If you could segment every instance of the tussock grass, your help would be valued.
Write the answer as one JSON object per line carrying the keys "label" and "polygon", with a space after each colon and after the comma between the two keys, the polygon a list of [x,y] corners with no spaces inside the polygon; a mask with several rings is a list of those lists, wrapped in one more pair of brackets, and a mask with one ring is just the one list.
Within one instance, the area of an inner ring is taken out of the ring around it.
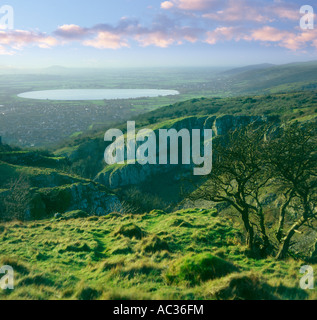
{"label": "tussock grass", "polygon": [[[190,209],[168,214],[157,211],[144,215],[126,215],[114,214],[96,219],[81,218],[45,220],[38,222],[0,224],[0,238],[1,244],[0,265],[11,265],[15,272],[15,289],[11,292],[0,290],[0,299],[53,299],[78,299],[82,300],[99,299],[178,299],[182,300],[193,299],[316,299],[316,291],[299,289],[299,281],[302,276],[298,271],[304,262],[290,259],[286,261],[276,261],[272,258],[258,260],[247,256],[240,240],[241,234],[237,226],[231,221],[215,215],[213,210]],[[317,270],[317,265],[312,266]]]}
{"label": "tussock grass", "polygon": [[167,241],[163,240],[159,237],[157,235],[154,235],[142,240],[139,245],[140,250],[145,253],[153,253],[165,250],[168,251],[169,251],[169,246]]}
{"label": "tussock grass", "polygon": [[133,239],[132,238],[140,239],[142,238],[146,235],[145,233],[141,228],[134,224],[129,223],[129,224],[124,225],[120,226],[114,234],[115,236],[120,235]]}
{"label": "tussock grass", "polygon": [[171,283],[175,282],[186,281],[192,286],[211,279],[220,278],[230,273],[238,271],[238,268],[231,263],[225,260],[210,254],[206,252],[207,253],[195,254],[190,254],[178,260],[171,266],[169,270],[166,274],[167,281]]}

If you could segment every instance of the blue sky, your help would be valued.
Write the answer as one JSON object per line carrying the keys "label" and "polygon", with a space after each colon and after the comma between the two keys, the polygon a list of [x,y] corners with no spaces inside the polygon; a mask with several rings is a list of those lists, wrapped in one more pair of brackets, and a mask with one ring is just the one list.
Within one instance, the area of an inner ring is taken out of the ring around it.
{"label": "blue sky", "polygon": [[317,24],[314,30],[303,30],[299,28],[299,22],[302,16],[299,11],[302,5],[311,4],[314,8],[314,3],[295,0],[290,1],[274,0],[120,0],[113,1],[97,0],[84,1],[80,0],[55,0],[50,2],[37,0],[0,0],[0,6],[9,5],[14,9],[14,30],[0,29],[0,65],[15,67],[47,67],[53,65],[61,65],[69,67],[108,67],[173,66],[235,66],[267,62],[278,63],[313,60],[317,58]]}

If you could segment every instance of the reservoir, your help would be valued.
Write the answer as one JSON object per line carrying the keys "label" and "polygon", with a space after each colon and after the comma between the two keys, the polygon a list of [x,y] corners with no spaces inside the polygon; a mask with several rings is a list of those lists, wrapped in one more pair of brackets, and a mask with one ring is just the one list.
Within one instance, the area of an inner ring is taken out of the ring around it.
{"label": "reservoir", "polygon": [[77,101],[98,100],[106,100],[129,99],[144,98],[149,97],[149,98],[162,96],[179,95],[179,92],[175,90],[142,89],[71,89],[69,90],[57,90],[35,91],[22,93],[17,96],[21,98],[41,100]]}

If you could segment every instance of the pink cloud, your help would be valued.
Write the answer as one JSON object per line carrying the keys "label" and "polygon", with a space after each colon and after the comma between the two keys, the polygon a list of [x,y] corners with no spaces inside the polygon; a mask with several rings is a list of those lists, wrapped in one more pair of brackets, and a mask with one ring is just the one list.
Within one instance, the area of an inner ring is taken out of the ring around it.
{"label": "pink cloud", "polygon": [[281,1],[272,1],[270,2],[262,0],[221,0],[223,1],[215,0],[170,0],[161,3],[161,8],[168,10],[173,8],[186,11],[202,11],[202,17],[216,21],[235,22],[240,22],[251,21],[261,23],[265,23],[283,19],[284,20],[290,20],[295,21],[300,18],[298,5]]}
{"label": "pink cloud", "polygon": [[174,44],[180,44],[186,41],[193,43],[197,42],[203,31],[200,29],[188,27],[181,27],[175,24],[175,22],[165,17],[161,17],[150,27],[144,27],[137,21],[126,18],[122,18],[117,26],[113,27],[113,26],[101,24],[90,28],[82,28],[76,25],[65,25],[60,27],[54,32],[60,39],[63,44],[72,41],[76,41],[81,43],[86,46],[89,46],[100,49],[117,49],[130,46],[129,41],[135,41],[140,45],[144,47],[153,45],[158,47],[165,48]]}
{"label": "pink cloud", "polygon": [[171,7],[175,7],[174,6],[173,2],[169,1],[164,1],[166,2],[161,3],[161,7],[162,9],[166,9],[167,10],[173,8]]}
{"label": "pink cloud", "polygon": [[269,16],[265,14],[265,10],[263,8],[259,8],[255,5],[250,4],[244,0],[230,0],[225,8],[214,12],[203,14],[203,17],[206,18],[218,21],[227,21],[225,22],[243,21],[266,22],[273,20]]}
{"label": "pink cloud", "polygon": [[175,39],[172,37],[167,35],[161,31],[153,31],[155,32],[151,32],[144,34],[136,34],[134,37],[136,41],[140,43],[140,45],[145,47],[148,46],[152,45],[163,48],[166,48],[171,45],[175,43]]}
{"label": "pink cloud", "polygon": [[129,47],[129,45],[126,40],[122,39],[121,35],[116,34],[106,31],[103,31],[99,32],[96,38],[91,40],[87,40],[83,42],[83,45],[93,47],[99,49],[118,49],[124,47]]}
{"label": "pink cloud", "polygon": [[273,6],[272,7],[272,11],[276,17],[283,19],[289,20],[296,21],[300,19],[299,9],[297,7],[285,5],[275,5]]}
{"label": "pink cloud", "polygon": [[166,9],[177,8],[181,10],[185,10],[200,11],[212,8],[213,7],[221,1],[218,0],[173,0],[169,1],[166,1],[162,3],[161,4],[161,8]]}
{"label": "pink cloud", "polygon": [[292,33],[291,33],[287,31],[281,31],[276,28],[274,28],[269,26],[265,26],[265,27],[253,31],[250,37],[250,41],[251,40],[266,42],[279,42],[284,40],[289,37]]}
{"label": "pink cloud", "polygon": [[58,28],[55,32],[56,35],[61,37],[68,38],[79,38],[86,34],[87,32],[85,29],[77,25],[73,24],[69,24],[67,25],[63,25],[58,27]]}
{"label": "pink cloud", "polygon": [[1,47],[0,54],[13,54],[14,52],[9,50],[20,50],[27,46],[36,46],[40,48],[46,48],[44,49],[50,48],[57,45],[58,41],[54,37],[41,33],[31,31],[21,30],[14,30],[12,31],[0,31],[0,45]]}
{"label": "pink cloud", "polygon": [[[213,45],[219,42],[228,41],[245,41],[278,46],[292,50],[299,50],[311,47],[317,48],[317,30],[303,31],[297,28],[284,30],[272,26],[271,23],[278,19],[293,20],[300,18],[299,9],[295,10],[293,6],[281,1],[270,1],[267,6],[263,6],[263,0],[225,0],[221,2],[217,0],[170,0],[161,2],[161,8],[166,10],[173,9],[176,19],[171,18],[169,14],[159,14],[150,26],[144,26],[137,19],[122,18],[117,25],[99,24],[89,28],[84,28],[75,24],[67,24],[60,26],[50,35],[38,32],[21,30],[9,31],[0,31],[0,55],[13,54],[15,50],[20,50],[27,46],[36,46],[40,48],[49,48],[70,43],[101,49],[115,49],[126,48],[135,43],[142,47],[153,46],[164,48],[174,45],[179,45],[185,42],[195,43],[200,41]],[[183,14],[179,14],[177,10],[186,11],[185,20]],[[210,25],[216,25],[210,29]]]}
{"label": "pink cloud", "polygon": [[226,41],[242,41],[257,42],[268,45],[274,45],[288,49],[293,51],[302,50],[310,46],[317,49],[317,29],[304,31],[292,31],[282,30],[269,26],[265,26],[261,28],[252,30],[244,29],[237,27],[219,27],[212,31],[207,31],[205,42],[211,45],[214,45],[219,42]]}
{"label": "pink cloud", "polygon": [[294,32],[282,30],[268,26],[253,31],[249,36],[245,37],[246,40],[253,41],[259,41],[265,43],[274,43],[281,47],[287,48],[288,49],[294,51],[305,48],[310,45],[317,48],[317,29],[313,30],[297,32],[298,33]]}
{"label": "pink cloud", "polygon": [[233,40],[237,41],[241,40],[242,36],[242,35],[241,31],[237,28],[233,27],[220,27],[213,30],[215,31],[210,31],[206,33],[207,37],[205,41],[207,43],[213,45],[219,42],[220,41],[229,41]]}

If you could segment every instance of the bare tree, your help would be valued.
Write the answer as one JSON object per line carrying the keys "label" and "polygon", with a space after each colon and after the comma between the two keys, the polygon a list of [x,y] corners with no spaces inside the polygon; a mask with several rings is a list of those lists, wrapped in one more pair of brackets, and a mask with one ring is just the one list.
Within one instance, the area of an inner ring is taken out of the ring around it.
{"label": "bare tree", "polygon": [[[313,222],[317,217],[316,205],[317,179],[317,164],[316,123],[302,125],[299,123],[295,123],[283,129],[280,133],[274,140],[270,142],[268,161],[272,168],[274,176],[283,189],[287,190],[285,196],[285,201],[281,208],[277,236],[278,239],[281,243],[277,257],[278,259],[282,259],[287,256],[292,239],[295,233],[299,233],[300,228]],[[287,231],[284,231],[286,218],[290,218],[288,214],[288,209],[291,205],[296,207],[296,217]]]}
{"label": "bare tree", "polygon": [[[191,199],[195,200],[199,199],[203,199],[215,202],[226,202],[235,208],[243,222],[247,237],[247,244],[252,252],[261,247],[262,253],[270,251],[271,245],[267,233],[263,206],[260,199],[262,190],[268,183],[271,178],[269,170],[266,170],[266,163],[262,160],[262,155],[266,146],[265,141],[265,135],[268,129],[266,126],[253,124],[230,133],[225,137],[215,139],[214,144],[214,160],[212,173],[208,177],[207,181],[199,186],[197,190],[192,194]],[[257,245],[256,236],[256,232],[260,233],[261,244]]]}

